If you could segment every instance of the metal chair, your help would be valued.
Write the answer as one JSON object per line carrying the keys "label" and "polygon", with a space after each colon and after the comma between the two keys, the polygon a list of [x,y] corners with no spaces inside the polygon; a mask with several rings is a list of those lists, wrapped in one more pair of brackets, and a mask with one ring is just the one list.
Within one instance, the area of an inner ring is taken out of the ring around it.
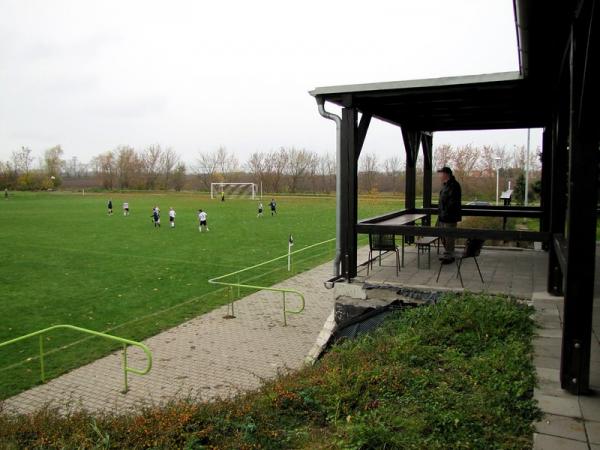
{"label": "metal chair", "polygon": [[396,274],[399,275],[400,265],[400,258],[399,249],[395,242],[395,234],[369,234],[369,252],[367,268],[367,276],[369,273],[369,269],[372,269],[373,257],[372,257],[374,250],[379,252],[379,264],[381,267],[381,258],[382,252],[387,252],[391,251],[395,252],[396,258]]}
{"label": "metal chair", "polygon": [[[480,239],[472,238],[474,239],[467,239],[462,255],[456,259],[457,271],[457,276],[460,280],[461,285],[464,289],[464,285],[461,272],[461,268],[463,260],[469,258],[473,258],[475,262],[482,284],[484,281],[477,259],[480,255],[484,240]],[[442,269],[443,263],[440,264],[436,280],[437,283],[439,281],[439,277]]]}

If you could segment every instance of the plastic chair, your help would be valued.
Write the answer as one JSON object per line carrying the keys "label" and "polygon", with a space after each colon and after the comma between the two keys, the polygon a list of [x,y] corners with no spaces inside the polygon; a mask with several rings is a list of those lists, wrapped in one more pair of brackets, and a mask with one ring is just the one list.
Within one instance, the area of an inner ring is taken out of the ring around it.
{"label": "plastic chair", "polygon": [[[464,285],[461,272],[461,268],[463,260],[469,258],[473,258],[475,262],[482,284],[484,281],[477,259],[480,255],[484,240],[480,239],[473,238],[471,239],[467,239],[462,255],[456,260],[457,270],[457,276],[460,280],[461,285],[464,289]],[[439,277],[442,269],[443,263],[440,264],[436,280],[437,283],[439,281]]]}
{"label": "plastic chair", "polygon": [[374,250],[379,252],[379,264],[381,267],[381,258],[382,252],[394,251],[396,256],[396,274],[399,275],[400,265],[400,258],[399,249],[395,242],[395,234],[369,234],[369,258],[367,266],[367,276],[369,273],[369,268],[372,268],[373,259],[372,257]]}

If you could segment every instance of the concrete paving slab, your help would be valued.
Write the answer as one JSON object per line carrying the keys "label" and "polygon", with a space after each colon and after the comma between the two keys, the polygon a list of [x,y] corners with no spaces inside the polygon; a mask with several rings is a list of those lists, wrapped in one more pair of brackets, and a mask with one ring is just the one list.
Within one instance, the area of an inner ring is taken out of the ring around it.
{"label": "concrete paving slab", "polygon": [[544,434],[534,433],[534,437],[533,450],[588,450],[589,448],[587,443],[570,439],[554,436]]}
{"label": "concrete paving slab", "polygon": [[591,444],[600,444],[600,422],[594,421],[585,421],[585,427],[588,439]]}
{"label": "concrete paving slab", "polygon": [[600,422],[600,398],[597,396],[579,396],[579,401],[581,408],[583,418],[590,421],[596,421]]}
{"label": "concrete paving slab", "polygon": [[584,417],[581,410],[577,396],[566,397],[562,396],[560,397],[543,394],[536,391],[534,397],[538,402],[538,406],[544,413],[565,416],[575,418],[580,418]]}
{"label": "concrete paving slab", "polygon": [[538,433],[550,435],[586,442],[586,430],[583,422],[570,417],[560,416],[561,415],[546,414],[543,419],[535,424],[535,428]]}

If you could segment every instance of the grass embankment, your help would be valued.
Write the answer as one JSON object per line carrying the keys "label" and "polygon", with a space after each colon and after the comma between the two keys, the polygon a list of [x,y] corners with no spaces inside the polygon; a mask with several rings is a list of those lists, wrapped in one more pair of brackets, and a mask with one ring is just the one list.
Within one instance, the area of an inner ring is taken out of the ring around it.
{"label": "grass embankment", "polygon": [[448,296],[437,305],[413,309],[388,319],[383,327],[370,335],[337,346],[316,365],[268,383],[260,390],[232,400],[205,404],[181,402],[145,410],[138,415],[119,417],[104,416],[94,417],[83,413],[61,418],[50,410],[32,416],[0,417],[0,440],[8,448],[237,448],[354,448],[358,449],[405,448],[450,449],[531,448],[532,422],[538,414],[532,395],[535,377],[531,359],[533,325],[530,308],[506,298],[467,294]]}

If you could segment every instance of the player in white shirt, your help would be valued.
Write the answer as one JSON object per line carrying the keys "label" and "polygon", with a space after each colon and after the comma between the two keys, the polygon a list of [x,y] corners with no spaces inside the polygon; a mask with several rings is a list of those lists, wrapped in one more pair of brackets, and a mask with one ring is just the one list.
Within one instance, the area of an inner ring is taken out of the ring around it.
{"label": "player in white shirt", "polygon": [[263,205],[261,201],[258,205],[258,211],[257,218],[262,217],[263,217]]}
{"label": "player in white shirt", "polygon": [[209,230],[207,226],[207,213],[200,209],[198,212],[199,225],[199,229],[200,233],[202,231],[202,227],[204,227],[206,231],[210,231]]}
{"label": "player in white shirt", "polygon": [[172,206],[171,208],[170,206],[169,215],[169,221],[172,229],[173,228],[175,227],[175,219],[176,213]]}
{"label": "player in white shirt", "polygon": [[128,202],[124,202],[123,205],[123,212],[124,216],[128,216],[129,214],[129,204]]}

